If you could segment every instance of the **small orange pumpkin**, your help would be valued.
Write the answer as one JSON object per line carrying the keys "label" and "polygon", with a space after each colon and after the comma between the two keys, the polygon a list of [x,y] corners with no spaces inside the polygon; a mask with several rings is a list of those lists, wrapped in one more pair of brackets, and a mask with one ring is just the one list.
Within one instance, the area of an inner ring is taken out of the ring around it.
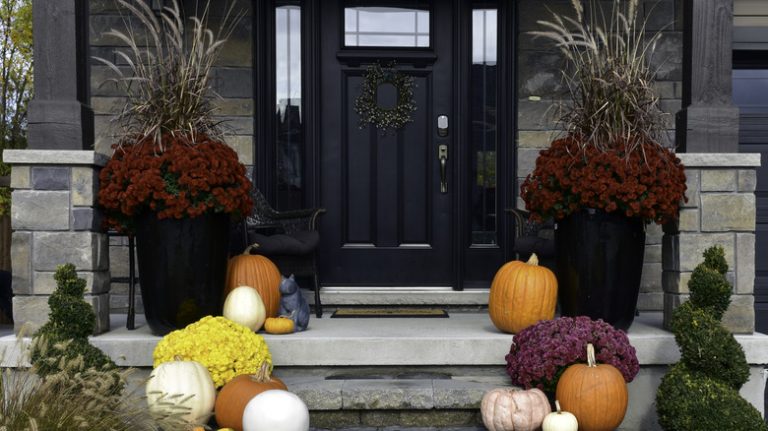
{"label": "small orange pumpkin", "polygon": [[257,375],[239,375],[223,386],[216,399],[214,410],[216,421],[219,427],[227,428],[231,428],[237,431],[243,431],[243,414],[246,406],[251,399],[265,391],[275,389],[287,390],[286,386],[281,380],[270,375],[270,365],[264,361]]}
{"label": "small orange pumpkin", "polygon": [[533,253],[527,262],[517,261],[508,262],[498,270],[491,284],[488,307],[491,320],[499,330],[509,333],[516,333],[541,320],[551,320],[554,316],[557,297],[557,281],[555,275],[548,268],[538,265],[538,257]]}
{"label": "small orange pumpkin", "polygon": [[246,248],[243,254],[231,258],[228,263],[227,274],[224,292],[224,298],[234,289],[240,286],[249,286],[256,290],[264,303],[267,317],[274,317],[278,315],[281,296],[279,290],[281,275],[276,265],[265,256],[249,254],[253,247],[253,245]]}
{"label": "small orange pumpkin", "polygon": [[588,343],[587,350],[588,364],[575,364],[566,369],[557,384],[556,395],[563,409],[572,413],[576,416],[580,431],[608,431],[616,429],[624,419],[628,403],[628,393],[626,383],[622,374],[613,366],[609,364],[596,364],[594,346]]}
{"label": "small orange pumpkin", "polygon": [[273,334],[287,334],[295,332],[295,322],[290,317],[282,316],[279,317],[273,317],[267,318],[264,324],[264,329],[266,333]]}

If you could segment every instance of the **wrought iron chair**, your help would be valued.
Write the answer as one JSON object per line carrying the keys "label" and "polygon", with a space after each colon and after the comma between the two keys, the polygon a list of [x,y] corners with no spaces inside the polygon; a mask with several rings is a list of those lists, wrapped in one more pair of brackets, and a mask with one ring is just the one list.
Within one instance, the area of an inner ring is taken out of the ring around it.
{"label": "wrought iron chair", "polygon": [[266,256],[276,264],[282,274],[312,277],[314,285],[315,314],[319,319],[322,315],[322,304],[320,298],[320,289],[318,269],[316,258],[316,249],[319,243],[319,233],[317,229],[317,219],[326,209],[320,208],[280,211],[273,209],[259,190],[254,189],[253,194],[254,205],[251,213],[242,224],[242,232],[244,243],[248,245],[258,244],[252,249],[252,253],[260,254]]}
{"label": "wrought iron chair", "polygon": [[516,253],[518,259],[527,259],[532,253],[536,253],[539,259],[540,264],[548,268],[553,271],[555,270],[555,256],[554,223],[551,221],[541,223],[530,220],[530,213],[526,211],[518,209],[507,209],[506,211],[514,216],[515,220],[515,236],[512,250]]}

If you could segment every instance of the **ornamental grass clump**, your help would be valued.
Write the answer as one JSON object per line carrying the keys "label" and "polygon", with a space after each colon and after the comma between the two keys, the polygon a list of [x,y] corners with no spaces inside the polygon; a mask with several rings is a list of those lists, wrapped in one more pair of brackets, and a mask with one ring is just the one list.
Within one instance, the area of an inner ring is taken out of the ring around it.
{"label": "ornamental grass clump", "polygon": [[611,364],[620,371],[626,382],[631,382],[640,370],[635,349],[630,343],[625,333],[600,320],[593,320],[585,316],[577,317],[562,317],[552,320],[542,321],[521,331],[515,336],[510,352],[506,357],[507,365],[506,370],[514,385],[522,386],[526,389],[535,388],[554,393],[560,376],[571,364],[587,362],[587,344],[594,344],[597,362]]}
{"label": "ornamental grass clump", "polygon": [[662,33],[646,34],[644,21],[638,18],[638,0],[614,1],[610,14],[606,15],[600,3],[591,0],[587,14],[581,1],[572,0],[575,17],[553,14],[553,21],[538,21],[547,30],[530,32],[553,41],[567,62],[562,75],[570,100],[563,104],[560,120],[567,135],[553,142],[550,148],[541,152],[534,170],[521,185],[521,194],[534,219],[562,218],[582,208],[594,208],[661,223],[678,218],[679,203],[685,198],[685,174],[679,159],[663,145],[665,137],[665,115],[661,110],[653,87],[654,73],[649,60]]}
{"label": "ornamental grass clump", "polygon": [[[142,25],[141,29],[129,27],[124,31],[113,29],[106,33],[128,46],[127,52],[116,51],[115,55],[130,69],[126,73],[112,61],[102,58],[95,58],[110,68],[116,76],[108,81],[116,83],[127,95],[127,103],[114,119],[120,127],[112,157],[100,174],[99,204],[105,209],[107,225],[122,231],[131,231],[136,217],[146,211],[156,212],[158,219],[195,217],[208,213],[248,214],[252,205],[250,194],[251,184],[236,153],[222,141],[224,136],[221,122],[214,117],[215,111],[211,98],[216,96],[211,87],[211,71],[228,39],[242,15],[233,12],[234,1],[227,9],[216,32],[208,28],[209,3],[205,3],[200,14],[191,18],[191,29],[186,28],[178,0],[170,1],[158,18],[144,0],[116,0]],[[145,48],[139,41],[144,37],[148,42]]]}
{"label": "ornamental grass clump", "polygon": [[674,310],[671,324],[675,339],[681,350],[681,358],[663,378],[656,395],[656,405],[660,425],[667,431],[710,431],[733,430],[767,431],[768,427],[757,409],[739,395],[739,390],[749,378],[749,368],[743,349],[730,332],[721,325],[720,319],[730,303],[731,287],[725,277],[728,268],[722,247],[716,246],[704,252],[705,261],[696,268],[688,284],[692,298]]}

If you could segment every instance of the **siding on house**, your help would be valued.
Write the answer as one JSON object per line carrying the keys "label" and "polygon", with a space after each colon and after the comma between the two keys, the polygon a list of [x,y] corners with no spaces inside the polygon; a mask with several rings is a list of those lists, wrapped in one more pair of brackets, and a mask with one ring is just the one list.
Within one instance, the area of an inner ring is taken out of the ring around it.
{"label": "siding on house", "polygon": [[768,1],[764,0],[734,0],[734,28],[733,33],[734,49],[753,49],[768,50]]}

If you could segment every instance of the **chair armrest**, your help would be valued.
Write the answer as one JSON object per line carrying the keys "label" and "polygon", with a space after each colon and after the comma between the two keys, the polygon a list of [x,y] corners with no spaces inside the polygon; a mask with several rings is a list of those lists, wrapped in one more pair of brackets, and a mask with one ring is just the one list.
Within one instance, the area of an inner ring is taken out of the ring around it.
{"label": "chair armrest", "polygon": [[[312,209],[305,209],[276,212],[275,216],[273,220],[282,225],[284,230],[289,233],[298,230],[307,230],[312,231],[316,230],[317,218],[327,211],[323,208],[314,208]],[[301,226],[301,228],[297,230],[297,226]]]}
{"label": "chair armrest", "polygon": [[527,211],[514,208],[507,208],[505,211],[513,215],[515,219],[515,238],[521,238],[524,234],[524,229],[525,225],[528,221],[530,213]]}

